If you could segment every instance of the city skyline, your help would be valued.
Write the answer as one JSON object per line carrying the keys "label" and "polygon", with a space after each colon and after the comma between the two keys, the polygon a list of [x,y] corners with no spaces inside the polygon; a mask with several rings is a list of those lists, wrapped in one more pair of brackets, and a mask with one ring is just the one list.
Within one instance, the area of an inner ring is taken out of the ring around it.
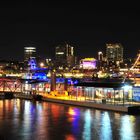
{"label": "city skyline", "polygon": [[126,5],[118,3],[119,4],[101,6],[97,4],[84,1],[76,1],[78,2],[70,1],[66,2],[62,0],[58,2],[53,0],[52,2],[49,1],[45,4],[41,3],[37,3],[30,1],[26,3],[21,4],[15,3],[2,4],[0,18],[1,16],[0,48],[1,46],[0,57],[3,58],[12,59],[23,60],[23,55],[24,47],[31,41],[37,48],[38,54],[44,57],[50,57],[50,54],[54,55],[54,48],[58,45],[64,42],[68,42],[70,44],[75,47],[76,55],[85,57],[90,56],[97,57],[97,52],[101,51],[105,52],[106,43],[121,43],[124,48],[124,58],[129,57],[135,58],[138,52],[140,44],[139,39],[140,41],[139,14],[139,8],[134,5]]}

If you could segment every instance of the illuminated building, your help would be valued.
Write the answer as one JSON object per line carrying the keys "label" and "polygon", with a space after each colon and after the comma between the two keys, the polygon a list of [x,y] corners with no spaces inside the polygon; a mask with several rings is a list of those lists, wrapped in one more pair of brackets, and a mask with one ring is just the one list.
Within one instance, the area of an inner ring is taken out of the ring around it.
{"label": "illuminated building", "polygon": [[74,65],[75,61],[74,53],[74,49],[71,45],[67,44],[62,44],[64,45],[60,45],[55,48],[55,57],[56,67],[72,67]]}
{"label": "illuminated building", "polygon": [[76,86],[76,93],[78,92],[78,94],[76,94],[76,96],[81,98],[90,100],[101,99],[102,103],[106,102],[110,102],[110,101],[115,103],[115,101],[121,101],[124,105],[125,101],[127,103],[133,99],[137,100],[138,101],[140,100],[140,96],[138,99],[138,94],[140,89],[138,88],[140,87],[135,88],[135,97],[134,99],[133,92],[133,83],[129,81],[125,81],[123,84],[120,80],[120,82],[115,80],[107,81],[108,80],[104,81],[84,82],[77,83],[75,86]]}
{"label": "illuminated building", "polygon": [[96,67],[96,59],[92,58],[85,58],[81,60],[80,63],[80,68],[85,69],[95,69]]}
{"label": "illuminated building", "polygon": [[53,66],[53,62],[51,58],[46,58],[45,62],[47,67],[52,67]]}
{"label": "illuminated building", "polygon": [[122,61],[123,63],[123,47],[120,43],[117,43],[113,44],[106,44],[106,58],[109,65],[110,61],[112,63],[118,64],[119,65]]}
{"label": "illuminated building", "polygon": [[24,47],[24,61],[27,61],[32,58],[36,58],[36,48],[34,47]]}
{"label": "illuminated building", "polygon": [[0,74],[11,74],[16,73],[20,71],[21,64],[17,61],[12,61],[4,60],[0,60]]}
{"label": "illuminated building", "polygon": [[28,61],[29,70],[35,70],[37,67],[36,60],[33,58]]}
{"label": "illuminated building", "polygon": [[46,64],[49,65],[52,60],[51,58],[47,58],[46,60]]}
{"label": "illuminated building", "polygon": [[97,64],[98,70],[102,70],[103,66],[105,61],[104,60],[103,54],[100,50],[98,53],[98,59]]}
{"label": "illuminated building", "polygon": [[98,59],[99,61],[103,61],[103,53],[102,52],[98,52]]}
{"label": "illuminated building", "polygon": [[48,69],[43,67],[39,67],[38,68],[37,63],[35,58],[32,58],[28,60],[28,70],[27,68],[28,71],[22,75],[22,78],[25,79],[32,79],[43,80],[47,80],[47,77]]}

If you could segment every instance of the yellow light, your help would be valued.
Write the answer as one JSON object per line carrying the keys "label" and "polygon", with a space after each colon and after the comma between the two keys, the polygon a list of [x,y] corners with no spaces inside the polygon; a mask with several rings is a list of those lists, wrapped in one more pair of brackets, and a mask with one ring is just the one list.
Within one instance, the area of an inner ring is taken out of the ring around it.
{"label": "yellow light", "polygon": [[75,113],[73,109],[71,108],[70,107],[68,113],[71,115],[75,115]]}
{"label": "yellow light", "polygon": [[95,60],[95,58],[84,58],[83,61],[91,61]]}

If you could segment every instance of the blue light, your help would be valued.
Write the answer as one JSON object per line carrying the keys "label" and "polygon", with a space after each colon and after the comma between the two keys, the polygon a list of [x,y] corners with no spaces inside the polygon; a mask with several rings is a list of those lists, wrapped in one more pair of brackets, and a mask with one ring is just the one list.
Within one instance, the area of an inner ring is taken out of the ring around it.
{"label": "blue light", "polygon": [[128,85],[124,85],[122,88],[127,91],[128,90],[132,89],[132,86]]}
{"label": "blue light", "polygon": [[79,83],[78,82],[78,80],[77,79],[73,79],[69,78],[67,81],[67,83],[71,85]]}
{"label": "blue light", "polygon": [[33,58],[28,61],[28,65],[30,70],[31,75],[27,75],[27,79],[34,79],[43,80],[47,80],[47,78],[46,74],[48,71],[48,69],[46,68],[38,68],[37,65],[36,60]]}
{"label": "blue light", "polygon": [[35,70],[37,67],[36,60],[33,58],[29,60],[28,63],[28,64],[30,68],[30,70]]}
{"label": "blue light", "polygon": [[34,73],[32,76],[32,80],[33,79],[46,80],[47,78],[46,74],[42,72],[43,73],[40,72],[36,73],[38,72]]}
{"label": "blue light", "polygon": [[68,79],[67,82],[69,84],[71,84],[72,80],[70,79]]}
{"label": "blue light", "polygon": [[64,78],[56,78],[56,83],[64,83]]}
{"label": "blue light", "polygon": [[74,84],[77,84],[78,83],[77,79],[75,82],[74,80]]}

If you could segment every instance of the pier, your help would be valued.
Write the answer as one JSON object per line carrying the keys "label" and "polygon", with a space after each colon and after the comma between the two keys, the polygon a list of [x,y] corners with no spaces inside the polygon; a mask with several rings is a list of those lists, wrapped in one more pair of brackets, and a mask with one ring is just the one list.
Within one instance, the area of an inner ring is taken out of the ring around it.
{"label": "pier", "polygon": [[[71,87],[73,91],[69,92],[68,89],[66,92],[64,89],[60,91],[55,90],[48,93],[45,89],[47,82],[42,82],[35,80],[28,80],[28,83],[27,81],[18,79],[19,80],[12,79],[7,79],[0,80],[1,83],[0,88],[0,95],[1,99],[3,99],[7,97],[31,100],[37,100],[42,101],[53,102],[70,105],[84,107],[94,108],[98,109],[105,110],[120,112],[131,114],[140,114],[140,104],[139,102],[134,100],[134,95],[132,86],[130,89],[125,90],[121,87],[125,85],[124,84],[118,83],[93,83],[95,82],[89,83],[82,83],[78,84],[75,86]],[[37,88],[41,83],[41,89]],[[108,96],[108,91],[110,92],[109,97]],[[61,86],[64,87],[66,86]]]}

